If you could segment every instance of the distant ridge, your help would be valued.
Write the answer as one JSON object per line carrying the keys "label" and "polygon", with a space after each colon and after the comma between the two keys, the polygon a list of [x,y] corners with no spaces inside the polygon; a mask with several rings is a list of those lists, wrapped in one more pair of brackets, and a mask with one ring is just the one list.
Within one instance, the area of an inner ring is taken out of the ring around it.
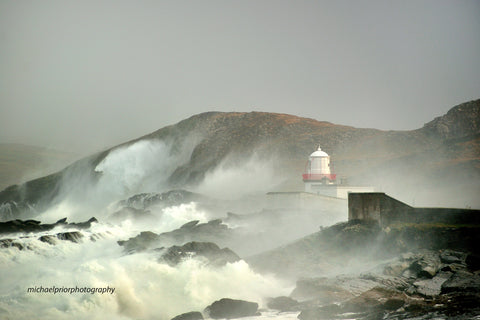
{"label": "distant ridge", "polygon": [[79,156],[71,152],[66,152],[58,150],[35,146],[11,143],[0,143],[0,189],[2,190],[8,186],[14,184],[18,184],[36,178],[43,176],[48,172],[54,172],[59,170],[69,164]]}
{"label": "distant ridge", "polygon": [[443,116],[436,118],[419,129],[408,131],[386,131],[345,126],[284,114],[259,112],[239,113],[209,112],[195,115],[176,124],[162,128],[152,133],[81,160],[56,174],[17,186],[11,186],[0,193],[0,204],[10,200],[47,204],[55,197],[61,176],[68,170],[82,170],[84,175],[95,176],[93,169],[113,150],[130,145],[141,140],[155,140],[168,142],[172,147],[173,154],[192,148],[185,162],[179,163],[167,180],[171,188],[187,188],[202,181],[206,174],[222,164],[238,165],[255,154],[260,159],[271,160],[280,174],[294,186],[301,188],[301,174],[308,156],[318,144],[331,156],[337,173],[355,183],[377,184],[387,188],[396,186],[405,189],[426,182],[433,188],[450,187],[474,194],[478,193],[480,176],[480,99],[457,105]]}

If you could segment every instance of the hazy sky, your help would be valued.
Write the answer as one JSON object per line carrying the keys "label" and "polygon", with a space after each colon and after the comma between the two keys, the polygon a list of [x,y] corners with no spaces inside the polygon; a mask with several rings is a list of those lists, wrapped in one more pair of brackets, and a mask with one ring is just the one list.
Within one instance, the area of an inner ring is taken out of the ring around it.
{"label": "hazy sky", "polygon": [[140,136],[198,113],[212,110],[225,111],[265,111],[287,113],[353,126],[386,129],[415,129],[459,103],[480,98],[480,1],[443,0],[387,1],[281,1],[277,0],[203,1],[0,1],[0,143],[11,142],[40,145],[88,153]]}

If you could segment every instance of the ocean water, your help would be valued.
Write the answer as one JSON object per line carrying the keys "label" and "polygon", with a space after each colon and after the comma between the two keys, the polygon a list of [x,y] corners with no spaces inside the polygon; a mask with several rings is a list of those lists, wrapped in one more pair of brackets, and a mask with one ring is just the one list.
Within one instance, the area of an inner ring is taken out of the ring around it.
{"label": "ocean water", "polygon": [[[259,303],[260,307],[265,307],[265,298],[290,294],[293,285],[269,275],[262,275],[253,271],[244,260],[218,267],[207,266],[203,261],[192,258],[186,260],[174,267],[158,262],[158,252],[149,252],[126,254],[117,242],[137,235],[144,228],[127,219],[121,225],[111,225],[107,223],[94,223],[89,230],[79,230],[84,236],[81,243],[75,243],[68,241],[57,241],[56,246],[37,240],[42,235],[74,230],[64,230],[60,227],[48,232],[32,234],[16,234],[7,237],[22,244],[26,249],[22,250],[13,247],[0,249],[0,318],[7,319],[169,319],[178,314],[195,310],[200,311],[213,302],[222,298],[242,299]],[[158,232],[170,231],[193,219],[207,220],[207,213],[196,209],[196,203],[191,203],[163,209],[157,224],[150,225],[149,231]],[[45,287],[69,288],[73,287],[84,288],[115,288],[114,293],[39,293],[27,292],[29,287]],[[297,315],[266,312],[260,319],[293,319]]]}
{"label": "ocean water", "polygon": [[[94,216],[100,221],[87,230],[79,230],[83,235],[81,243],[59,240],[55,246],[38,240],[39,236],[74,230],[60,227],[44,233],[2,235],[1,239],[9,238],[22,244],[26,249],[20,250],[14,247],[0,248],[0,319],[169,319],[179,314],[191,311],[201,311],[213,302],[222,298],[240,299],[257,302],[263,311],[261,316],[244,319],[295,319],[298,313],[280,313],[266,309],[266,298],[290,294],[296,284],[267,274],[258,274],[243,260],[217,267],[209,266],[194,257],[186,260],[174,267],[158,262],[159,253],[154,251],[127,254],[117,242],[137,235],[144,230],[159,233],[173,230],[192,220],[198,220],[202,223],[219,217],[195,202],[168,207],[148,208],[156,219],[145,221],[126,219],[116,224],[108,224],[108,217],[117,210],[119,201],[136,194],[147,192],[159,192],[168,190],[167,179],[174,170],[188,159],[195,144],[187,143],[174,153],[170,144],[160,141],[142,141],[114,150],[93,169],[100,175],[99,181],[92,181],[87,163],[80,163],[66,171],[56,204],[33,218],[44,223],[52,223],[67,216],[69,222],[82,222]],[[263,195],[280,182],[270,163],[253,157],[239,166],[233,167],[226,162],[219,165],[217,169],[207,174],[204,180],[193,190],[211,197],[220,197],[228,201],[250,194]],[[31,288],[54,288],[115,288],[114,293],[102,293],[68,292],[48,293],[26,292]],[[293,224],[295,219],[291,218],[286,222],[295,237],[304,235],[302,226]],[[309,232],[319,227],[308,222]],[[283,241],[287,241],[283,229],[279,229]],[[267,234],[271,246],[276,243],[276,239],[269,239]]]}

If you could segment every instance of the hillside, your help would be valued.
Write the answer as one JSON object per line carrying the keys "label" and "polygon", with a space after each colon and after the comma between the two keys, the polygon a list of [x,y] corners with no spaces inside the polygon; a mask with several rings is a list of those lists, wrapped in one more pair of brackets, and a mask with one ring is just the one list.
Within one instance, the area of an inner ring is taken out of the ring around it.
{"label": "hillside", "polygon": [[[302,188],[301,174],[309,154],[320,144],[323,150],[330,154],[338,175],[347,178],[350,183],[372,185],[392,194],[403,193],[400,197],[409,201],[426,201],[429,196],[443,198],[450,197],[456,206],[480,206],[477,199],[480,177],[480,129],[479,121],[480,99],[454,107],[446,114],[433,120],[420,129],[408,131],[386,131],[349,127],[290,115],[258,112],[244,113],[230,113],[210,112],[193,116],[174,125],[168,126],[150,134],[81,160],[58,173],[17,186],[11,186],[0,193],[0,204],[11,200],[41,206],[46,205],[56,198],[66,176],[85,177],[97,182],[102,176],[102,171],[96,167],[100,164],[105,165],[126,150],[130,150],[135,158],[131,165],[138,165],[140,154],[158,158],[158,165],[152,164],[152,158],[148,163],[150,172],[137,178],[154,180],[158,189],[192,188],[200,183],[215,170],[241,167],[255,159],[255,167],[268,167],[282,183],[276,185],[277,190]],[[139,142],[153,142],[162,144],[162,150],[142,147],[141,151],[134,151]],[[134,185],[126,186],[129,193],[142,192],[141,186],[147,185],[146,181],[136,181]]]}
{"label": "hillside", "polygon": [[7,144],[0,144],[0,190],[12,185],[22,183],[31,179],[41,177],[50,172],[56,172],[72,162],[78,155],[72,153],[40,147],[9,143]]}

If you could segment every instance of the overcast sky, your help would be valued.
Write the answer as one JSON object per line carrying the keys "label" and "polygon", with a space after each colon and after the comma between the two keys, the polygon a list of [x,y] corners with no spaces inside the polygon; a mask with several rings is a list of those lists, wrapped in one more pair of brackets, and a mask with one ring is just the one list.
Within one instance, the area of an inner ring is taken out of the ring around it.
{"label": "overcast sky", "polygon": [[0,143],[12,142],[45,146],[88,153],[146,134],[195,114],[207,111],[264,111],[286,113],[358,127],[404,130],[417,128],[462,102],[480,98],[480,1],[437,0],[393,1],[282,1],[276,0],[208,1],[14,1],[0,1]]}

